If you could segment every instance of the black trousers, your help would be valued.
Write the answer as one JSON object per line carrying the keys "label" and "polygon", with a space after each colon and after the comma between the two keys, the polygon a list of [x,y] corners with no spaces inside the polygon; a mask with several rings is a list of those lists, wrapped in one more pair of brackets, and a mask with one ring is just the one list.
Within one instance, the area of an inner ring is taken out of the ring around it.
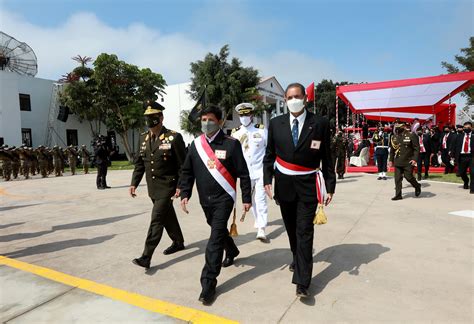
{"label": "black trousers", "polygon": [[422,170],[423,164],[425,168],[425,173],[424,171],[425,176],[429,176],[428,175],[430,164],[430,154],[425,152],[423,153],[419,153],[419,155],[417,163],[417,172],[418,176],[421,176]]}
{"label": "black trousers", "polygon": [[441,157],[442,161],[445,165],[445,173],[452,173],[454,169],[454,165],[453,167],[450,162],[451,159],[448,153],[448,149],[443,149],[441,152]]}
{"label": "black trousers", "polygon": [[[470,191],[474,191],[474,160],[472,156],[472,154],[462,154],[459,156],[458,165],[458,175],[463,179],[464,183],[465,184],[469,184],[470,188]],[[470,168],[470,176],[467,175],[467,169]]]}
{"label": "black trousers", "polygon": [[394,177],[395,181],[396,196],[401,196],[402,194],[402,185],[403,177],[415,188],[419,187],[420,185],[416,180],[414,176],[413,175],[413,166],[409,165],[411,166],[395,166],[395,173]]}
{"label": "black trousers", "polygon": [[336,155],[336,173],[339,175],[343,175],[345,172],[345,152],[342,153],[344,154],[340,154]]}
{"label": "black trousers", "polygon": [[384,148],[377,148],[375,152],[375,156],[379,173],[383,172],[387,172],[387,163],[389,154],[388,149]]}
{"label": "black trousers", "polygon": [[206,247],[205,256],[205,263],[201,275],[201,283],[203,290],[217,284],[217,278],[221,271],[224,249],[228,255],[235,255],[239,251],[233,240],[229,235],[228,226],[228,220],[232,212],[234,204],[233,200],[230,199],[225,201],[217,203],[211,206],[202,206],[207,222],[211,228],[210,236]]}
{"label": "black trousers", "polygon": [[288,236],[291,250],[293,255],[293,259],[295,263],[295,270],[293,274],[292,283],[302,285],[305,287],[309,287],[312,278],[313,258],[313,249],[314,227],[313,221],[317,206],[317,201],[311,202],[303,202],[298,199],[291,202],[284,202],[280,201],[280,208],[282,216]]}
{"label": "black trousers", "polygon": [[146,258],[151,258],[162,237],[163,229],[164,228],[173,242],[180,243],[184,243],[184,239],[173,205],[173,201],[169,198],[164,198],[162,199],[152,199],[153,205],[151,216],[151,220],[146,239],[143,254]]}
{"label": "black trousers", "polygon": [[101,164],[97,164],[97,175],[96,182],[97,188],[105,187],[107,186],[106,182],[106,178],[108,166],[107,163],[99,163]]}

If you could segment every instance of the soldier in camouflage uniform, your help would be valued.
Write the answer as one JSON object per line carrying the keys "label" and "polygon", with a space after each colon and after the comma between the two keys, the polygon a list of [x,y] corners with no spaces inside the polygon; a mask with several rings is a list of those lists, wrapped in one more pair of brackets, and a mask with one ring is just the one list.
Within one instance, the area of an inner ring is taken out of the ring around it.
{"label": "soldier in camouflage uniform", "polygon": [[29,147],[28,150],[30,161],[30,171],[32,176],[35,176],[38,171],[39,167],[38,166],[37,154],[37,150],[32,148],[33,147]]}
{"label": "soldier in camouflage uniform", "polygon": [[60,149],[57,145],[55,145],[52,150],[54,165],[54,169],[55,175],[56,177],[61,176],[62,176],[62,155]]}
{"label": "soldier in camouflage uniform", "polygon": [[17,180],[18,176],[20,169],[21,165],[19,153],[18,149],[14,146],[12,146],[10,150],[10,153],[12,157],[11,163],[12,173],[13,178]]}
{"label": "soldier in camouflage uniform", "polygon": [[44,146],[42,145],[40,145],[37,150],[37,155],[40,172],[42,178],[46,178],[48,175],[48,159],[46,150]]}
{"label": "soldier in camouflage uniform", "polygon": [[82,160],[82,162],[84,174],[88,174],[89,173],[89,169],[90,161],[89,163],[90,157],[90,152],[87,150],[86,145],[82,145],[79,153],[80,153]]}
{"label": "soldier in camouflage uniform", "polygon": [[413,175],[413,169],[417,164],[418,157],[420,148],[418,136],[408,130],[404,124],[399,123],[395,125],[395,132],[390,139],[390,163],[395,167],[395,177],[396,193],[392,200],[402,200],[402,186],[403,176],[415,189],[415,196],[419,196],[421,193],[421,185],[418,183]]}
{"label": "soldier in camouflage uniform", "polygon": [[5,147],[0,150],[0,159],[2,162],[2,175],[4,180],[6,181],[10,181],[11,179],[11,154],[10,154],[8,146],[3,146]]}
{"label": "soldier in camouflage uniform", "polygon": [[70,145],[65,151],[71,171],[71,175],[75,175],[76,171],[76,163],[77,153],[73,145]]}
{"label": "soldier in camouflage uniform", "polygon": [[20,156],[22,175],[26,178],[24,179],[29,179],[30,167],[31,166],[30,161],[29,152],[27,147],[26,146],[22,146],[19,150],[19,156]]}
{"label": "soldier in camouflage uniform", "polygon": [[59,149],[59,150],[61,157],[60,162],[61,160],[61,170],[62,174],[64,174],[66,162],[67,161],[67,157],[65,151],[61,146]]}

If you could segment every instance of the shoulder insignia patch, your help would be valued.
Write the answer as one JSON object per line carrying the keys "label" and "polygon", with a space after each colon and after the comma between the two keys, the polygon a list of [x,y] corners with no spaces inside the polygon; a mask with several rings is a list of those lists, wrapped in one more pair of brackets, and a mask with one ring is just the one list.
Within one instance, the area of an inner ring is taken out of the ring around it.
{"label": "shoulder insignia patch", "polygon": [[232,133],[233,133],[239,130],[241,126],[240,126],[236,128],[233,128],[231,132]]}
{"label": "shoulder insignia patch", "polygon": [[260,129],[264,129],[264,125],[262,124],[255,124],[255,128]]}

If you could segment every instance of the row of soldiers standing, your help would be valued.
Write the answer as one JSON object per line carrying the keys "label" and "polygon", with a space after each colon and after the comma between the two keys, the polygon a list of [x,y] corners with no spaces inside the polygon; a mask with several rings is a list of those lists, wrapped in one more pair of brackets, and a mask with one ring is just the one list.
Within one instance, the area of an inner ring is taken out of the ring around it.
{"label": "row of soldiers standing", "polygon": [[45,178],[52,174],[58,177],[63,175],[66,164],[70,167],[72,176],[76,174],[77,160],[78,156],[82,161],[83,170],[86,175],[89,171],[91,153],[87,149],[83,144],[80,149],[71,145],[65,148],[62,148],[56,145],[52,148],[41,145],[36,148],[28,147],[24,145],[18,148],[13,146],[4,145],[0,147],[0,173],[5,181],[9,181],[22,176],[27,179],[38,174]]}

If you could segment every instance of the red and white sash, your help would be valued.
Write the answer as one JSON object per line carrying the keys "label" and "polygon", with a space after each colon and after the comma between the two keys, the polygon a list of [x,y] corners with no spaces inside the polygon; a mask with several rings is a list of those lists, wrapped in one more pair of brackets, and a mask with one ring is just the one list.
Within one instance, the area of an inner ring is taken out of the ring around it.
{"label": "red and white sash", "polygon": [[214,152],[207,141],[204,134],[194,139],[195,146],[199,156],[208,170],[212,176],[219,184],[233,199],[235,202],[236,196],[236,184],[235,180],[225,167],[219,160],[216,156]]}
{"label": "red and white sash", "polygon": [[423,141],[423,135],[422,135],[420,136],[419,137],[420,153],[424,153],[426,152]]}
{"label": "red and white sash", "polygon": [[323,204],[327,197],[327,192],[324,177],[322,171],[319,169],[314,169],[301,166],[287,162],[276,156],[275,167],[282,173],[286,175],[306,175],[316,173],[316,188],[317,198],[319,203]]}
{"label": "red and white sash", "polygon": [[446,149],[447,147],[447,139],[449,135],[449,133],[445,135],[444,134],[442,145],[442,149]]}

